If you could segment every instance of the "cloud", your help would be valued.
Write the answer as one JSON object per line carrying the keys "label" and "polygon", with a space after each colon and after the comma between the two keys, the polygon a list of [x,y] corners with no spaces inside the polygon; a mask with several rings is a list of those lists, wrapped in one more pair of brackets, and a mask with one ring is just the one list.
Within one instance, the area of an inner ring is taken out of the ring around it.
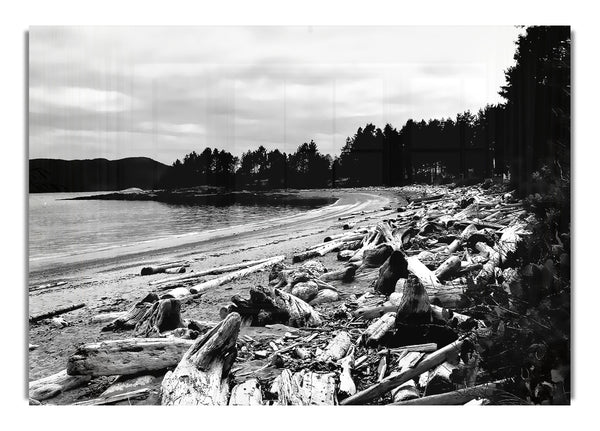
{"label": "cloud", "polygon": [[206,146],[223,148],[237,155],[261,145],[289,152],[314,138],[323,153],[338,154],[347,136],[352,136],[358,127],[370,122],[382,127],[388,122],[399,128],[410,118],[417,120],[452,116],[467,109],[475,111],[486,104],[500,102],[497,92],[504,81],[503,70],[513,63],[514,42],[520,30],[509,27],[33,27],[30,32],[29,55],[30,157],[52,157],[69,158],[147,156],[169,164],[192,150],[200,151]]}
{"label": "cloud", "polygon": [[29,98],[30,110],[33,112],[39,112],[45,109],[53,109],[57,107],[74,108],[78,108],[98,113],[124,111],[131,110],[134,104],[133,98],[117,91],[105,91],[92,88],[78,87],[49,87],[35,86],[29,88]]}

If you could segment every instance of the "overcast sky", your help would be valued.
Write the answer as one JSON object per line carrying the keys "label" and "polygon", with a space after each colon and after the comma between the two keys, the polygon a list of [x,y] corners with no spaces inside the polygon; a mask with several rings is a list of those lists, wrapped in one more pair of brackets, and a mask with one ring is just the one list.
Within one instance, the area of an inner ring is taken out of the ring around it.
{"label": "overcast sky", "polygon": [[112,159],[134,156],[146,156],[168,164],[194,150],[200,152],[207,146],[225,149],[237,155],[260,146],[292,152],[301,144],[314,139],[323,153],[338,154],[347,137],[370,121],[380,127],[390,123],[399,129],[409,118],[420,119],[455,117],[456,113],[469,109],[475,112],[487,104],[502,101],[497,93],[504,80],[504,70],[513,64],[514,44],[520,29],[505,27],[31,27],[29,38],[29,157],[75,159],[102,157]]}

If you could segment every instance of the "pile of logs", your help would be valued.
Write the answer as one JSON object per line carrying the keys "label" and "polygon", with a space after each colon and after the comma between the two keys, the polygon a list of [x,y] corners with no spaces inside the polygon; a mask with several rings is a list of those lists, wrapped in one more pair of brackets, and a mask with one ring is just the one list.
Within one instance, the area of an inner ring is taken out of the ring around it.
{"label": "pile of logs", "polygon": [[[522,237],[529,234],[529,216],[510,194],[488,192],[476,187],[447,189],[428,197],[415,198],[397,211],[386,208],[378,212],[353,216],[320,243],[294,254],[288,262],[281,256],[151,280],[152,292],[104,326],[104,331],[131,332],[126,337],[78,346],[69,358],[64,372],[30,383],[30,397],[34,404],[102,376],[120,376],[101,396],[80,404],[110,404],[147,398],[153,390],[162,405],[319,405],[382,404],[409,405],[453,404],[492,404],[503,392],[504,381],[488,381],[479,369],[478,343],[487,336],[487,322],[463,310],[467,288],[488,289],[491,285],[508,288],[518,282],[519,272],[505,266]],[[206,292],[254,272],[268,270],[263,283],[250,288],[247,299],[237,294],[220,311],[221,322],[202,322],[181,318],[181,306]],[[184,264],[144,267],[143,275],[185,271]],[[332,253],[336,258],[329,269],[318,259]]]}

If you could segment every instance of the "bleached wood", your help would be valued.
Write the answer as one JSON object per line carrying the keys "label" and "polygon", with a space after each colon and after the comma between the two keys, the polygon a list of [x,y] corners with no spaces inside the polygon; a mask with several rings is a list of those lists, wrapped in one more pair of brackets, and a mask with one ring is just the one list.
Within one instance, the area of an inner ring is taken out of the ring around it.
{"label": "bleached wood", "polygon": [[453,371],[459,368],[455,365],[446,361],[438,366],[429,373],[425,391],[426,396],[452,391],[456,388],[451,378]]}
{"label": "bleached wood", "polygon": [[304,369],[297,373],[293,374],[287,369],[274,381],[270,391],[278,395],[278,405],[334,405],[337,403],[336,394],[336,385],[333,373],[322,374],[308,371]]}
{"label": "bleached wood", "polygon": [[105,397],[100,397],[95,399],[74,403],[74,405],[84,406],[95,405],[103,405],[114,404],[118,402],[127,401],[136,399],[145,398],[150,394],[150,389],[146,388],[142,388],[133,391],[112,395]]}
{"label": "bleached wood", "polygon": [[258,380],[255,377],[233,387],[231,391],[231,394],[228,405],[239,406],[248,406],[263,405],[263,400],[261,390]]}
{"label": "bleached wood", "polygon": [[461,267],[461,259],[457,256],[449,256],[434,272],[434,274],[439,280],[447,278],[452,275],[459,271]]}
{"label": "bleached wood", "polygon": [[499,389],[499,383],[495,382],[493,383],[488,383],[441,394],[432,395],[416,399],[391,403],[394,405],[462,405],[474,399],[491,397],[498,393]]}
{"label": "bleached wood", "polygon": [[[414,379],[410,379],[391,391],[392,398],[394,402],[397,402],[411,399],[418,398],[420,395],[415,383]],[[398,362],[398,363],[394,372],[390,373],[390,377],[394,377],[410,368],[411,364],[418,358],[420,358],[420,353],[416,351],[408,351]]]}
{"label": "bleached wood", "polygon": [[91,380],[91,376],[72,376],[67,374],[67,370],[63,370],[59,372],[44,378],[29,382],[29,397],[34,399],[40,401],[54,397],[67,390],[82,386],[86,384]]}
{"label": "bleached wood", "polygon": [[382,395],[415,377],[447,360],[450,355],[455,355],[460,352],[461,347],[467,338],[462,338],[429,355],[413,367],[401,372],[395,376],[390,376],[351,397],[347,398],[340,403],[344,405],[360,404],[369,401]]}
{"label": "bleached wood", "polygon": [[167,369],[176,365],[194,341],[176,338],[132,338],[126,339],[105,341],[83,345],[77,348],[76,352],[68,358],[67,371],[68,375],[85,375],[92,376],[115,375],[128,375]]}
{"label": "bleached wood", "polygon": [[338,392],[340,396],[347,397],[356,394],[356,386],[353,380],[351,372],[354,366],[355,361],[354,358],[354,354],[355,348],[352,346],[345,357],[341,359],[340,364],[342,370],[339,376],[339,388]]}
{"label": "bleached wood", "polygon": [[153,281],[148,284],[155,285],[176,281],[189,280],[208,275],[216,275],[244,268],[246,268],[272,260],[278,262],[280,262],[285,259],[285,256],[281,255],[268,258],[251,261],[249,261],[202,270],[181,276],[175,276]]}
{"label": "bleached wood", "polygon": [[361,337],[361,341],[366,345],[376,345],[386,333],[392,330],[395,326],[396,312],[392,311],[385,314],[381,317],[375,321],[371,323],[368,327],[363,333]]}
{"label": "bleached wood", "polygon": [[157,378],[151,375],[144,375],[140,376],[135,376],[131,378],[128,376],[119,376],[114,383],[111,384],[100,396],[100,398],[104,398],[129,392],[136,390],[147,388],[156,383]]}
{"label": "bleached wood", "polygon": [[326,348],[322,355],[318,356],[318,360],[323,361],[332,361],[334,362],[346,356],[347,353],[352,346],[352,342],[349,334],[344,331],[340,331],[329,343]]}
{"label": "bleached wood", "polygon": [[443,286],[436,275],[430,270],[415,256],[411,256],[406,259],[408,263],[408,270],[416,276],[427,291],[435,289],[443,288]]}
{"label": "bleached wood", "polygon": [[186,297],[190,295],[191,294],[190,290],[184,287],[179,287],[170,290],[166,293],[161,296],[161,299],[165,299],[172,298],[181,299]]}
{"label": "bleached wood", "polygon": [[278,256],[262,263],[246,268],[230,273],[221,277],[216,278],[193,286],[190,290],[194,289],[197,293],[201,293],[212,288],[219,286],[261,270],[284,260],[286,256]]}
{"label": "bleached wood", "polygon": [[237,354],[236,343],[241,323],[241,316],[236,313],[231,313],[215,327],[198,339],[194,343],[185,353],[175,370],[167,372],[161,386],[161,405],[227,405],[229,396],[228,374]]}

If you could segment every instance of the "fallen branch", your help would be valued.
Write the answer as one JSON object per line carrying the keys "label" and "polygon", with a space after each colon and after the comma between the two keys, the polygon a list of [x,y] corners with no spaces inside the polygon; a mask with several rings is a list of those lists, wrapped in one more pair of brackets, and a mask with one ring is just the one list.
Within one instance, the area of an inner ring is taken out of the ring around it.
{"label": "fallen branch", "polygon": [[240,269],[251,267],[272,260],[279,262],[283,260],[286,256],[275,256],[273,257],[251,261],[242,262],[240,263],[217,267],[199,271],[182,276],[170,277],[150,282],[149,285],[154,285],[177,281],[189,280],[208,275],[216,275],[225,273]]}
{"label": "fallen branch", "polygon": [[221,277],[216,278],[193,286],[190,290],[194,289],[197,293],[201,293],[209,289],[219,286],[261,270],[267,267],[283,261],[286,256],[278,256],[259,264],[243,269],[234,272]]}
{"label": "fallen branch", "polygon": [[394,376],[389,376],[381,381],[362,391],[342,401],[341,404],[346,405],[361,404],[372,400],[386,393],[413,378],[418,376],[424,372],[446,361],[449,357],[458,354],[463,344],[468,338],[462,338],[438,350],[427,357],[420,362],[413,368],[407,369]]}
{"label": "fallen branch", "polygon": [[29,318],[29,323],[34,323],[46,319],[50,318],[76,310],[85,307],[86,305],[85,303],[76,304],[71,306],[61,308],[45,313],[41,314],[37,316],[33,316]]}

